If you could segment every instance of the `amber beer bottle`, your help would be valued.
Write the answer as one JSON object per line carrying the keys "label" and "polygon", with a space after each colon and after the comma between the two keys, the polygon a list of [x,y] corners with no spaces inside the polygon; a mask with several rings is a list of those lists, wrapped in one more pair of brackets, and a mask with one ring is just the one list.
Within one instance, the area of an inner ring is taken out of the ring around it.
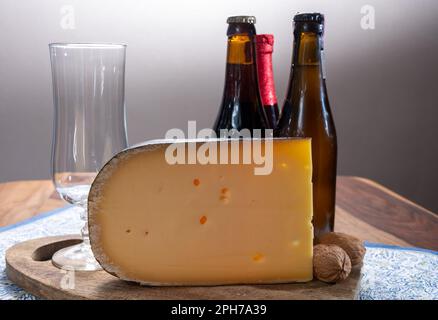
{"label": "amber beer bottle", "polygon": [[271,128],[275,128],[277,124],[279,116],[279,112],[275,88],[275,84],[273,75],[272,58],[274,40],[274,36],[271,34],[262,34],[256,36],[257,62],[259,86],[261,97],[267,119]]}
{"label": "amber beer bottle", "polygon": [[284,104],[282,114],[274,134],[283,137],[312,137],[313,185],[313,193],[314,215],[313,221],[316,243],[318,237],[334,229],[336,178],[337,152],[337,137],[327,94],[323,62],[323,45],[324,15],[317,13],[310,14],[299,14],[294,17],[295,28],[294,33],[294,44],[291,74],[286,98]]}
{"label": "amber beer bottle", "polygon": [[252,129],[270,129],[264,112],[259,90],[256,60],[256,47],[255,38],[256,34],[255,25],[255,17],[249,16],[235,16],[227,18],[228,28],[227,32],[228,40],[227,57],[225,83],[222,101],[217,119],[214,126],[217,135],[220,136],[220,129],[236,130],[249,129],[252,134]]}

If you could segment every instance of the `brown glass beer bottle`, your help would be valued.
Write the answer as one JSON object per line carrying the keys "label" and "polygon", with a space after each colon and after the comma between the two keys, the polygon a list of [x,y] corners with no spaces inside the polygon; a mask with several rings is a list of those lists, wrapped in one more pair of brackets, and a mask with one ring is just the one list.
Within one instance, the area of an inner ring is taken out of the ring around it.
{"label": "brown glass beer bottle", "polygon": [[294,18],[295,28],[292,66],[288,89],[280,120],[274,134],[281,137],[312,137],[313,185],[313,194],[314,214],[313,221],[316,243],[318,237],[334,229],[337,155],[337,140],[335,127],[330,108],[327,94],[323,61],[323,45],[324,15],[317,13],[296,15]]}
{"label": "brown glass beer bottle", "polygon": [[227,57],[225,83],[222,101],[219,112],[214,127],[217,135],[220,136],[220,129],[234,129],[239,131],[243,129],[248,129],[251,133],[255,129],[268,129],[269,127],[261,100],[259,89],[257,72],[255,38],[256,34],[255,25],[255,17],[247,16],[236,16],[227,18],[228,28],[227,32],[228,40]]}

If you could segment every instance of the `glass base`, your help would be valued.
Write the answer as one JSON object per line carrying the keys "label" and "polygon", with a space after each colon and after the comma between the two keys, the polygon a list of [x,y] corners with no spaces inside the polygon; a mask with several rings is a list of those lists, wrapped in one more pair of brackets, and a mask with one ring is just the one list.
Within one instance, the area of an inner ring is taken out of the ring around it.
{"label": "glass base", "polygon": [[58,251],[53,255],[52,260],[53,265],[61,269],[67,270],[84,271],[92,271],[103,270],[99,264],[95,259],[90,246],[84,243],[81,243],[76,245],[64,248]]}

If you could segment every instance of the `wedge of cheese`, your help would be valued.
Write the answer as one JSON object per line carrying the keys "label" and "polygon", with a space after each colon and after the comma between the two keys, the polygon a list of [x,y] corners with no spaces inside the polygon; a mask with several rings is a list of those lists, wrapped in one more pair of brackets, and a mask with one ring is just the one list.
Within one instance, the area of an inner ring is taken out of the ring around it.
{"label": "wedge of cheese", "polygon": [[[311,139],[275,139],[271,142],[272,155],[272,169],[269,174],[255,174],[258,165],[253,161],[249,164],[171,164],[166,156],[176,146],[165,142],[151,143],[123,151],[110,160],[98,174],[91,188],[88,204],[90,240],[95,257],[106,271],[122,279],[150,285],[208,285],[304,282],[312,279],[312,186]],[[240,140],[237,145],[241,155],[245,152],[250,152],[251,145]],[[191,149],[197,151],[215,142],[198,141]],[[218,159],[225,149],[230,157],[233,151],[231,143],[225,148],[218,152]],[[180,142],[183,149],[190,150],[188,142]],[[267,142],[262,139],[262,148]]]}

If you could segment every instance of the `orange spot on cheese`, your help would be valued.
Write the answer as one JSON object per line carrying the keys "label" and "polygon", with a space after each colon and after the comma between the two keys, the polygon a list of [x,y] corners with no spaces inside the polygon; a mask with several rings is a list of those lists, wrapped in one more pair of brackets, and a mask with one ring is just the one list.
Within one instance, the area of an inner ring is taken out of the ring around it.
{"label": "orange spot on cheese", "polygon": [[199,186],[200,184],[200,180],[197,178],[196,177],[193,181],[194,186]]}
{"label": "orange spot on cheese", "polygon": [[206,216],[202,216],[199,221],[201,225],[204,225],[207,221],[207,217]]}
{"label": "orange spot on cheese", "polygon": [[263,260],[264,256],[263,254],[259,253],[258,253],[253,256],[253,260],[256,262],[258,262],[262,260]]}

